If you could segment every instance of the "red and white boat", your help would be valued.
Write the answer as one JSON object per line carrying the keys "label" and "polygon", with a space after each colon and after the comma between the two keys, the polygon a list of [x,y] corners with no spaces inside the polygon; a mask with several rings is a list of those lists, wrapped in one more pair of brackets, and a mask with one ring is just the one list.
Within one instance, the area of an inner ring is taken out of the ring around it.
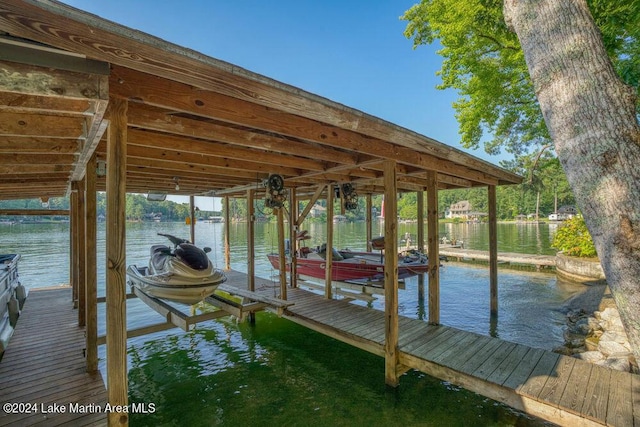
{"label": "red and white boat", "polygon": [[[347,250],[338,251],[334,249],[332,259],[332,280],[341,282],[370,283],[374,285],[384,280],[384,257],[378,253],[370,252],[355,252]],[[322,249],[314,251],[304,247],[300,251],[300,255],[297,259],[297,271],[300,276],[325,280],[326,262]],[[398,278],[402,279],[428,272],[428,261],[426,256],[416,252],[407,256],[400,255],[398,261]],[[279,258],[278,254],[267,254],[274,269],[280,270]],[[285,269],[290,270],[290,266],[288,263]]]}

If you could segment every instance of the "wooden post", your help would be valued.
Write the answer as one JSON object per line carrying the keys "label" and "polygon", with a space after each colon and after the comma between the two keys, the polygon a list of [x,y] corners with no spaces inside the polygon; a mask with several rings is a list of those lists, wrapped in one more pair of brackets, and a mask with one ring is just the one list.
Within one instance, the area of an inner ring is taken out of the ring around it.
{"label": "wooden post", "polygon": [[367,193],[366,198],[366,252],[372,252],[372,246],[371,242],[372,238],[372,195]]}
{"label": "wooden post", "polygon": [[398,252],[397,219],[397,194],[396,163],[392,160],[384,160],[385,209],[384,213],[385,219],[384,293],[385,299],[385,381],[387,385],[394,387],[399,386],[399,372],[398,365],[399,361],[398,348],[399,330],[398,307]]}
{"label": "wooden post", "polygon": [[299,230],[299,224],[297,223],[298,213],[298,204],[296,190],[295,188],[290,188],[290,216],[289,220],[290,230],[290,238],[291,242],[290,249],[291,262],[290,269],[290,285],[293,289],[297,287],[297,261],[298,247],[297,234]]}
{"label": "wooden post", "polygon": [[417,233],[417,247],[418,251],[423,252],[425,248],[424,241],[424,191],[417,191],[417,218],[418,222]]}
{"label": "wooden post", "polygon": [[195,244],[195,221],[196,223],[195,214],[195,200],[193,195],[189,195],[190,219],[190,240],[192,244]]}
{"label": "wooden post", "polygon": [[85,297],[86,315],[86,327],[85,331],[86,349],[86,369],[88,373],[98,372],[98,347],[97,340],[98,336],[97,317],[97,223],[96,190],[96,155],[94,154],[87,164],[86,179],[85,221],[86,233],[86,268],[85,273],[86,293]]}
{"label": "wooden post", "polygon": [[230,200],[229,196],[224,196],[224,219],[225,223],[224,227],[225,233],[224,241],[225,261],[225,268],[227,271],[230,270],[230,213],[230,209],[229,204]]}
{"label": "wooden post", "polygon": [[249,189],[247,192],[247,240],[248,250],[247,259],[248,267],[247,265],[248,283],[248,290],[255,291],[255,219],[254,198],[255,190]]}
{"label": "wooden post", "polygon": [[[424,191],[417,191],[417,219],[418,223],[417,232],[417,248],[421,253],[425,251],[424,230]],[[425,297],[424,274],[418,274],[418,302],[419,310],[418,317],[420,320],[424,319],[425,309],[424,303]]]}
{"label": "wooden post", "polygon": [[491,317],[496,317],[498,314],[498,270],[497,256],[498,252],[497,245],[497,216],[496,185],[488,185],[488,192],[489,216],[489,259],[490,281],[490,313]]}
{"label": "wooden post", "polygon": [[279,268],[280,290],[280,298],[286,300],[287,298],[287,279],[285,250],[284,221],[284,207],[277,209],[277,229],[279,262],[280,270]]}
{"label": "wooden post", "polygon": [[428,310],[429,324],[436,325],[440,323],[440,300],[439,277],[439,246],[438,223],[438,205],[437,182],[437,173],[434,171],[427,171],[427,222],[429,275],[428,288]]}
{"label": "wooden post", "polygon": [[332,265],[333,259],[332,255],[333,247],[333,223],[334,203],[333,184],[327,185],[326,212],[327,229],[325,267],[325,298],[332,299]]}
{"label": "wooden post", "polygon": [[78,287],[78,276],[77,278],[78,270],[77,260],[78,244],[78,220],[77,216],[78,208],[78,203],[77,199],[78,195],[77,185],[77,181],[72,181],[71,186],[69,220],[70,218],[70,282],[72,289],[72,299],[73,307],[77,309]]}
{"label": "wooden post", "polygon": [[[107,150],[107,180],[106,187],[107,201],[106,246],[107,263],[106,274],[106,335],[107,357],[107,384],[108,400],[111,406],[126,406],[128,402],[127,355],[126,310],[126,238],[125,234],[126,188],[127,116],[128,105],[126,100],[111,98],[109,107],[110,111],[109,117],[111,121],[108,129]],[[109,412],[108,417],[108,426],[128,426],[128,412]]]}
{"label": "wooden post", "polygon": [[78,181],[77,206],[78,211],[77,216],[78,221],[77,228],[78,241],[77,252],[78,271],[77,276],[78,280],[77,284],[78,296],[78,326],[83,328],[86,324],[86,244],[86,225],[85,202],[86,174],[84,180]]}

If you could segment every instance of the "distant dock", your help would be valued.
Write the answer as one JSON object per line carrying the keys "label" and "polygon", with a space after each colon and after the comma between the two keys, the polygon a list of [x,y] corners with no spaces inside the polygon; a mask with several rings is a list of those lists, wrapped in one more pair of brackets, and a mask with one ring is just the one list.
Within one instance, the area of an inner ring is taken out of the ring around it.
{"label": "distant dock", "polygon": [[[521,265],[534,266],[537,270],[546,269],[555,269],[556,265],[556,260],[554,255],[541,255],[514,253],[498,252],[497,257],[499,263],[507,263],[517,265]],[[444,255],[451,259],[452,258],[458,261],[468,260],[489,262],[489,252],[485,251],[441,246],[439,250],[439,255]]]}

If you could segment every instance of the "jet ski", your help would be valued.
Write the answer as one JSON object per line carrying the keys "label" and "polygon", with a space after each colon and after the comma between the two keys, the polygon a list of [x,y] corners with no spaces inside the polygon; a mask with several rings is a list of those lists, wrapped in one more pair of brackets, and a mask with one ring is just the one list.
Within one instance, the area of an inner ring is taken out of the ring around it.
{"label": "jet ski", "polygon": [[167,234],[158,233],[158,235],[166,237],[173,243],[173,249],[168,246],[159,244],[151,246],[149,265],[145,267],[129,266],[127,272],[130,286],[135,287],[152,296],[159,298],[187,304],[194,304],[213,294],[219,285],[226,281],[226,277],[221,270],[214,268],[207,254],[212,250],[206,246],[203,250],[192,244],[187,240]]}

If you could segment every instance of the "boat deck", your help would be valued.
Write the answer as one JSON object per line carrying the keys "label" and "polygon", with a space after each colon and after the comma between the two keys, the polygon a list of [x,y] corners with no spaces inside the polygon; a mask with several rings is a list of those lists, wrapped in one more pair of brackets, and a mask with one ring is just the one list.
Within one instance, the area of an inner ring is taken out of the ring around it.
{"label": "boat deck", "polygon": [[[81,414],[69,407],[70,403],[77,403],[82,407],[88,407],[92,404],[103,408],[107,400],[106,388],[100,373],[92,374],[86,373],[84,353],[85,343],[84,328],[78,327],[78,312],[73,309],[70,286],[31,290],[25,304],[12,338],[0,364],[0,403],[28,403],[32,413],[20,413],[8,414],[4,410],[0,412],[0,426],[37,425],[47,426],[68,425],[81,426],[106,425],[106,415],[102,413]],[[66,413],[46,413],[50,406],[56,404],[65,407]]]}
{"label": "boat deck", "polygon": [[[612,370],[559,354],[445,326],[432,326],[423,321],[400,316],[399,324],[399,362],[406,367],[418,370],[435,377],[453,383],[522,411],[560,425],[589,425],[640,426],[640,376]],[[345,300],[327,300],[322,296],[300,288],[288,290],[288,301],[296,303],[285,310],[284,317],[294,322],[377,355],[384,357],[385,317],[383,312],[352,304]]]}

